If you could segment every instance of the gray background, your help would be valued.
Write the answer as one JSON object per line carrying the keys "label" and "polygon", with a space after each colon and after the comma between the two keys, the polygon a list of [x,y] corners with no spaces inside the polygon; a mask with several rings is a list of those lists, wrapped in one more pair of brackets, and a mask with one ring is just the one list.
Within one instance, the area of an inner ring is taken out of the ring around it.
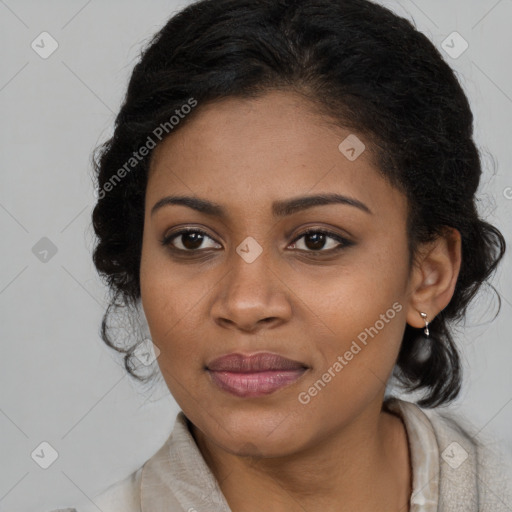
{"label": "gray background", "polygon": [[[155,452],[167,438],[179,408],[162,385],[144,394],[125,372],[120,361],[99,338],[99,326],[108,298],[91,262],[93,234],[89,219],[94,202],[90,161],[92,149],[109,136],[132,68],[143,44],[178,9],[187,4],[170,1],[58,1],[0,0],[0,43],[2,62],[0,71],[1,147],[0,227],[2,234],[2,264],[0,272],[0,297],[2,353],[0,360],[0,448],[2,464],[0,475],[0,511],[44,511],[66,505],[76,506],[133,471]],[[491,322],[496,305],[485,291],[471,309],[465,329],[461,327],[458,341],[462,348],[466,379],[461,397],[449,408],[467,416],[482,432],[497,436],[500,448],[512,452],[511,318],[512,314],[512,180],[510,140],[512,105],[512,69],[510,65],[512,1],[405,0],[381,2],[410,20],[436,44],[460,78],[473,106],[477,144],[482,152],[485,173],[480,190],[480,212],[502,230],[511,247],[493,283],[503,296],[502,312]],[[45,440],[58,451],[58,459],[47,469],[40,468],[30,455]],[[440,45],[455,30],[470,44],[467,50],[456,59],[447,55]],[[44,30],[50,33],[60,46],[44,60],[30,46]],[[48,238],[58,251],[43,261],[34,252],[50,245]]]}

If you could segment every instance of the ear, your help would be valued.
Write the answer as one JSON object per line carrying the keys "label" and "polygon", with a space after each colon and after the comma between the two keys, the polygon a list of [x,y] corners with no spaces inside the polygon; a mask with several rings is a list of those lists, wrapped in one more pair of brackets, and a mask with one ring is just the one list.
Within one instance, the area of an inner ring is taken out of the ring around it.
{"label": "ear", "polygon": [[461,265],[461,234],[456,228],[446,227],[443,234],[433,241],[423,245],[419,250],[412,269],[409,284],[409,300],[406,320],[409,325],[416,328],[425,328],[425,320],[420,316],[420,312],[425,312],[429,322],[449,304],[454,292]]}

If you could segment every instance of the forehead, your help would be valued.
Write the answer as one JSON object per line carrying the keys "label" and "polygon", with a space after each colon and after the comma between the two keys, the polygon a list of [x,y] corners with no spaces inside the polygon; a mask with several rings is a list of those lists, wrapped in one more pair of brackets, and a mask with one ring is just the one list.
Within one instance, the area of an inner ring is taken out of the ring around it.
{"label": "forehead", "polygon": [[372,210],[383,211],[404,206],[405,198],[381,176],[374,164],[368,140],[362,135],[333,125],[331,120],[322,116],[313,104],[297,94],[280,91],[274,91],[253,99],[231,98],[197,107],[193,118],[159,144],[153,153],[146,195],[154,202],[164,193],[193,195],[210,198],[234,207],[250,201],[253,206],[265,208],[274,200],[312,193],[334,192],[354,197],[366,204],[373,204]]}

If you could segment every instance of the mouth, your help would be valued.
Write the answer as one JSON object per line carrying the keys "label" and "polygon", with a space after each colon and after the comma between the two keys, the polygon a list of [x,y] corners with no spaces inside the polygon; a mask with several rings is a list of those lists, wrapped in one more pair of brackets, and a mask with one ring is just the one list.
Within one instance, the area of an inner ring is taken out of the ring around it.
{"label": "mouth", "polygon": [[267,395],[290,385],[299,379],[310,367],[300,362],[285,358],[277,354],[265,352],[247,356],[235,353],[218,358],[208,364],[206,368],[214,384],[222,390],[239,397],[255,397]]}

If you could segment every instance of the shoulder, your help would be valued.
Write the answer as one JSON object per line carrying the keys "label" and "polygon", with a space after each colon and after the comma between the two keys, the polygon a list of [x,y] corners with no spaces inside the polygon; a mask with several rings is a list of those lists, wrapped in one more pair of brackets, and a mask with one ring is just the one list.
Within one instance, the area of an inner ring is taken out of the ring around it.
{"label": "shoulder", "polygon": [[472,466],[472,470],[466,474],[475,482],[478,491],[478,501],[482,511],[507,511],[512,510],[512,454],[503,441],[477,428],[468,418],[457,412],[441,409],[423,410],[427,415],[435,431],[439,446],[440,456],[441,474],[445,476],[465,473],[460,470],[467,460]]}
{"label": "shoulder", "polygon": [[495,438],[489,436],[480,440],[476,443],[477,461],[477,476],[479,489],[482,497],[482,504],[486,506],[485,510],[508,511],[512,510],[512,454],[503,442]]}
{"label": "shoulder", "polygon": [[49,512],[98,512],[99,509],[103,512],[141,512],[141,503],[140,490],[141,476],[143,467],[140,467],[126,477],[113,483],[106,489],[92,498],[92,502],[87,500],[83,505],[76,508],[66,508],[53,510]]}
{"label": "shoulder", "polygon": [[116,482],[103,491],[93,499],[96,505],[90,504],[77,512],[97,512],[98,507],[103,512],[140,512],[140,485],[142,470],[142,466],[123,479]]}

